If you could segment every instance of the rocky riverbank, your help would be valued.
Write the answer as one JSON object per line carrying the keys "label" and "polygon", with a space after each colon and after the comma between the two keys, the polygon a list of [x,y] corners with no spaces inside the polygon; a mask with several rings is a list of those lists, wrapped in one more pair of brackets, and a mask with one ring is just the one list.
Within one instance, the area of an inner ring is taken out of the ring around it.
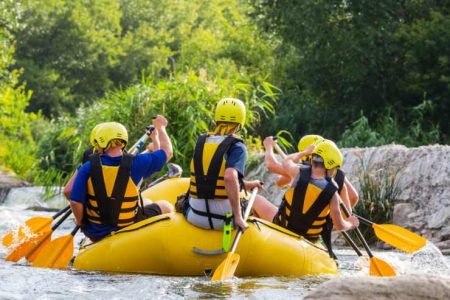
{"label": "rocky riverbank", "polygon": [[14,173],[4,172],[2,172],[4,171],[0,172],[0,203],[2,203],[6,198],[6,197],[11,189],[16,187],[20,187],[28,185],[29,184],[25,181],[17,178]]}
{"label": "rocky riverbank", "polygon": [[450,295],[450,277],[441,277],[429,275],[411,275],[391,278],[389,277],[373,277],[347,278],[337,278],[321,284],[319,288],[315,289],[304,298],[306,300],[324,299],[343,300],[363,299],[368,300],[420,300],[424,299],[433,300],[438,300],[449,299]]}
{"label": "rocky riverbank", "polygon": [[[390,145],[381,147],[345,149],[345,159],[344,170],[349,174],[349,178],[359,187],[359,182],[358,178],[363,171],[375,172],[379,170],[385,170],[385,174],[395,177],[395,185],[398,192],[395,197],[392,223],[402,226],[422,235],[435,244],[445,255],[450,255],[450,146],[437,145],[408,148],[398,145]],[[365,166],[361,167],[363,161]]]}
{"label": "rocky riverbank", "polygon": [[[344,157],[344,170],[361,195],[361,180],[365,180],[363,174],[370,174],[370,176],[382,176],[386,180],[391,180],[395,193],[392,223],[400,225],[424,236],[440,248],[443,254],[450,255],[450,146],[436,145],[409,148],[399,145],[388,145],[379,147],[343,149]],[[261,178],[266,184],[265,196],[276,203],[281,201],[283,191],[274,187],[275,176],[269,174],[263,164],[264,156],[260,154],[256,159],[258,163],[252,163],[253,167],[249,171],[249,178]],[[364,201],[363,196],[360,201]]]}

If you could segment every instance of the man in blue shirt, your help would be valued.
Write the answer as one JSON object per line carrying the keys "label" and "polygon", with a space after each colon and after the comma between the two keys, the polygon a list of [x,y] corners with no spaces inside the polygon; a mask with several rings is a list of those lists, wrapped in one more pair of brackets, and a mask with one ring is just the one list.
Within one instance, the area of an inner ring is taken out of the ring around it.
{"label": "man in blue shirt", "polygon": [[123,150],[128,142],[128,135],[124,125],[114,122],[106,123],[98,130],[96,140],[103,154],[95,154],[90,157],[90,161],[84,164],[78,171],[70,197],[70,203],[77,225],[84,225],[83,231],[87,237],[94,241],[98,241],[111,233],[145,218],[151,217],[159,214],[173,212],[173,206],[167,201],[160,201],[146,205],[143,209],[138,206],[139,191],[138,186],[141,180],[162,169],[164,165],[172,156],[172,145],[165,129],[168,123],[164,116],[159,115],[152,120],[159,139],[160,149],[151,153],[145,153],[134,156],[124,154]]}

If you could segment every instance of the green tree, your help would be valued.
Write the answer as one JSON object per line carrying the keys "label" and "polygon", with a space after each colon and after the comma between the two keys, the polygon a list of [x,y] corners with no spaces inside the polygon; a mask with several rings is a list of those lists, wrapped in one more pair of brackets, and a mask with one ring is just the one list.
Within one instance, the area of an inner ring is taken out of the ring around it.
{"label": "green tree", "polygon": [[443,132],[448,135],[448,122],[442,127],[448,113],[448,62],[449,3],[441,1],[396,1],[388,0],[372,1],[350,0],[262,1],[254,0],[255,17],[267,31],[282,38],[283,42],[278,49],[279,64],[274,73],[275,83],[283,89],[284,95],[280,100],[278,110],[280,117],[275,120],[277,128],[288,129],[296,135],[315,132],[337,139],[350,124],[360,117],[361,110],[370,122],[382,121],[384,110],[388,107],[392,107],[400,126],[405,129],[413,120],[408,111],[426,100],[432,100],[438,113],[429,115],[435,126],[441,124]]}
{"label": "green tree", "polygon": [[29,110],[33,111],[42,110],[45,116],[58,115],[63,111],[74,112],[80,103],[90,103],[95,97],[102,96],[106,90],[112,87],[109,71],[112,65],[118,63],[118,37],[120,33],[120,13],[117,1],[97,0],[90,1],[76,0],[72,1],[60,0],[45,1],[21,0],[24,12],[17,16],[22,25],[14,34],[17,42],[17,66],[25,69],[21,78],[23,82],[27,82],[27,88],[34,91]]}
{"label": "green tree", "polygon": [[11,31],[15,29],[18,25],[13,14],[21,9],[13,0],[0,1],[0,111],[2,112],[0,116],[0,140],[2,141],[0,145],[0,166],[11,169],[20,176],[25,177],[29,174],[28,172],[34,163],[35,146],[31,130],[31,122],[37,117],[33,114],[25,113],[31,93],[25,92],[23,85],[18,85],[18,80],[21,70],[10,68],[14,63],[14,46],[15,42]]}
{"label": "green tree", "polygon": [[31,112],[41,110],[45,116],[58,116],[63,112],[73,113],[80,104],[90,104],[111,89],[138,83],[142,77],[151,77],[156,80],[173,75],[175,71],[182,73],[191,68],[197,69],[204,68],[212,75],[221,66],[229,65],[231,70],[217,75],[223,78],[237,69],[245,76],[250,76],[256,80],[266,79],[274,62],[271,58],[272,46],[260,37],[256,26],[246,14],[251,8],[248,4],[237,1],[225,1],[131,0],[127,1],[87,0],[19,0],[24,12],[16,15],[22,25],[14,33],[17,43],[17,66],[24,69],[21,79],[33,93],[29,109]]}

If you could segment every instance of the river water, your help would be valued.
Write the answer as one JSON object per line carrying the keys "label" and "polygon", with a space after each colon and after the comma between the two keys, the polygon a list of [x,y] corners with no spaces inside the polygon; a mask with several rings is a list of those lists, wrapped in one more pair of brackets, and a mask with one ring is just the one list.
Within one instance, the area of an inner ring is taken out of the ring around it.
{"label": "river water", "polygon": [[[174,277],[143,275],[115,275],[92,272],[83,272],[72,270],[60,270],[33,268],[28,266],[23,260],[18,263],[12,263],[2,260],[7,253],[7,249],[0,245],[0,299],[123,299],[132,297],[138,299],[224,298],[242,299],[246,298],[261,299],[279,299],[294,298],[299,299],[323,282],[335,277],[334,276],[288,277],[238,278],[222,283],[212,283],[208,277]],[[52,216],[51,212],[39,212],[27,209],[31,206],[56,206],[61,207],[65,205],[64,200],[58,198],[45,203],[42,199],[38,188],[21,188],[12,190],[4,203],[0,207],[0,238],[9,229],[34,216]],[[450,257],[443,257],[433,245],[429,244],[422,250],[412,255],[405,254],[395,251],[374,251],[376,256],[389,262],[396,270],[399,275],[406,274],[437,274],[450,276]],[[365,276],[368,272],[367,265],[361,262],[351,249],[339,249],[336,251],[340,264],[340,276],[351,277]],[[64,223],[53,233],[53,237],[69,234],[73,226],[73,221],[69,219]],[[78,234],[75,239],[76,245],[81,239],[83,234]]]}

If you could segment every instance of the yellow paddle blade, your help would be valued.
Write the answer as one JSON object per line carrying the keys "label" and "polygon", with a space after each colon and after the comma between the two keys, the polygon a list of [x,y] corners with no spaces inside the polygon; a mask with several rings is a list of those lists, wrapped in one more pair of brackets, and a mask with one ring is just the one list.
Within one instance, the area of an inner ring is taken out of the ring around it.
{"label": "yellow paddle blade", "polygon": [[24,238],[28,237],[28,234],[35,234],[41,231],[46,231],[50,230],[50,227],[53,219],[46,217],[33,217],[25,222],[25,226],[21,225],[17,230],[11,230],[5,234],[2,240],[2,244],[6,247],[8,247],[15,243],[22,241]]}
{"label": "yellow paddle blade", "polygon": [[72,257],[74,248],[73,243],[73,238],[72,234],[67,236],[62,236],[52,241],[42,250],[32,264],[33,267],[51,268],[66,269]]}
{"label": "yellow paddle blade", "polygon": [[235,271],[238,265],[240,258],[239,254],[228,252],[227,256],[226,257],[222,262],[216,269],[212,277],[213,282],[214,281],[219,281],[223,280],[230,279],[234,276]]}
{"label": "yellow paddle blade", "polygon": [[5,258],[5,260],[15,262],[19,261],[23,257],[27,257],[29,260],[29,257],[40,251],[42,245],[44,245],[49,242],[51,235],[51,230],[46,232],[42,232],[30,238],[23,241],[8,254]]}
{"label": "yellow paddle blade", "polygon": [[8,247],[12,245],[10,244],[13,244],[14,240],[21,241],[25,236],[24,232],[23,231],[23,226],[19,226],[19,228],[15,230],[11,230],[9,231],[3,236],[2,243],[4,247]]}
{"label": "yellow paddle blade", "polygon": [[372,226],[374,230],[377,237],[387,243],[399,249],[408,253],[412,253],[424,247],[427,241],[426,239],[406,229],[396,225],[392,224],[373,224]]}
{"label": "yellow paddle blade", "polygon": [[45,238],[41,239],[42,240],[38,243],[36,245],[32,250],[25,255],[25,256],[29,262],[33,262],[41,251],[50,243],[51,239],[51,232],[47,233],[49,234],[44,234],[45,236]]}
{"label": "yellow paddle blade", "polygon": [[385,261],[375,257],[370,258],[370,269],[369,273],[371,276],[375,276],[390,277],[396,276],[396,271],[386,262]]}

